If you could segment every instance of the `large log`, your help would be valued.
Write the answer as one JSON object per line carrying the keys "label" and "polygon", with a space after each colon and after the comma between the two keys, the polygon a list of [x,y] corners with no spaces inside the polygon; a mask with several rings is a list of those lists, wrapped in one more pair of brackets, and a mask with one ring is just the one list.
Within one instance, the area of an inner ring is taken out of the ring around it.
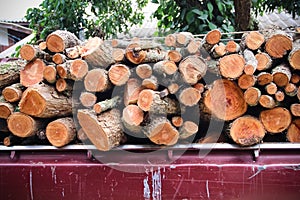
{"label": "large log", "polygon": [[290,113],[290,111],[285,108],[281,107],[277,107],[272,109],[262,111],[260,114],[260,120],[263,124],[265,128],[269,133],[273,134],[280,133],[288,128],[291,123],[292,117]]}
{"label": "large log", "polygon": [[241,90],[235,83],[229,80],[225,79],[219,79],[215,81],[214,82],[211,88],[205,93],[204,98],[204,104],[212,113],[214,115],[218,118],[222,120],[232,120],[243,115],[247,110],[247,104],[244,98],[243,92]]}
{"label": "large log", "polygon": [[84,110],[80,109],[82,110],[78,110],[77,116],[79,121],[79,123],[91,142],[95,145],[98,150],[107,151],[119,145],[123,136],[121,117],[120,111],[113,109],[103,113],[98,116],[93,111],[89,110]]}
{"label": "large log", "polygon": [[43,118],[47,118],[63,116],[68,116],[72,114],[72,100],[71,98],[58,93],[56,91],[53,87],[45,84],[37,84],[27,88],[24,92],[19,104],[20,111],[31,116]]}
{"label": "large log", "polygon": [[53,121],[48,124],[46,128],[46,136],[49,141],[53,146],[60,147],[64,146],[68,144],[75,139],[76,135],[76,127],[73,118],[69,117],[64,117],[66,118],[61,118]]}
{"label": "large log", "polygon": [[271,57],[276,58],[282,58],[285,54],[292,49],[292,38],[286,33],[282,31],[278,30],[277,31],[273,31],[267,34],[266,39],[265,49],[266,51]]}
{"label": "large log", "polygon": [[10,131],[11,132],[15,135],[19,137],[29,137],[35,135],[38,130],[43,129],[46,127],[47,123],[47,121],[41,119],[37,119],[30,116],[26,114],[20,112],[16,112],[12,114],[11,114],[7,120],[8,127]]}
{"label": "large log", "polygon": [[242,75],[244,70],[245,65],[245,61],[244,57],[238,54],[231,54],[223,57],[219,60],[219,68],[220,72],[223,77],[232,79],[236,79]]}
{"label": "large log", "polygon": [[82,53],[81,54],[82,57],[91,67],[96,68],[100,67],[101,68],[105,69],[109,67],[110,65],[114,63],[114,61],[112,55],[112,50],[113,50],[111,46],[106,44],[101,38],[97,37],[95,37],[88,39],[88,40],[81,48]]}
{"label": "large log", "polygon": [[265,39],[264,35],[260,33],[257,31],[251,31],[247,33],[246,33],[242,36],[242,40],[244,40],[246,47],[252,50],[256,50],[260,48],[265,41]]}
{"label": "large log", "polygon": [[289,53],[288,60],[292,68],[297,69],[299,70],[300,68],[300,44],[295,42],[294,41],[292,51]]}
{"label": "large log", "polygon": [[251,116],[243,116],[233,120],[235,121],[231,124],[230,131],[230,135],[233,140],[233,141],[242,146],[250,146],[258,143],[262,140],[265,135],[265,130],[263,124],[257,119]]}
{"label": "large log", "polygon": [[129,67],[123,64],[113,64],[108,71],[108,76],[110,80],[114,85],[119,86],[126,84],[131,75],[131,73]]}
{"label": "large log", "polygon": [[80,44],[80,42],[78,38],[72,33],[68,31],[62,30],[56,30],[47,36],[46,41],[47,48],[52,52],[58,53],[59,52],[63,52],[66,48],[73,47]]}
{"label": "large log", "polygon": [[40,83],[43,79],[44,74],[43,73],[46,66],[43,60],[39,59],[36,59],[26,64],[26,66],[20,72],[20,82],[23,86],[28,87],[35,84]]}

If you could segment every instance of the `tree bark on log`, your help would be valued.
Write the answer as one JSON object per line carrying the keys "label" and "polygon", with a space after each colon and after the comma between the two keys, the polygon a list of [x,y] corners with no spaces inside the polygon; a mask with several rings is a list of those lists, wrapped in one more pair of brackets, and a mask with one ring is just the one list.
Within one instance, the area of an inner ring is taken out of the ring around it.
{"label": "tree bark on log", "polygon": [[45,84],[37,84],[27,88],[24,92],[19,104],[20,111],[33,117],[48,118],[72,115],[72,99],[56,92],[54,88]]}
{"label": "tree bark on log", "polygon": [[91,142],[95,145],[97,149],[103,151],[107,151],[119,145],[122,139],[123,135],[122,127],[121,116],[119,111],[115,109],[110,110],[106,112],[102,113],[98,116],[92,111],[88,110],[84,110],[80,109],[82,110],[78,110],[77,116],[80,124],[86,134]]}
{"label": "tree bark on log", "polygon": [[60,147],[64,146],[68,144],[75,139],[76,135],[76,127],[73,118],[69,117],[64,117],[66,118],[61,118],[53,121],[48,124],[46,128],[46,136],[49,141],[52,145],[56,147]]}
{"label": "tree bark on log", "polygon": [[110,109],[112,109],[118,106],[121,102],[121,98],[120,96],[116,96],[110,99],[107,99],[107,100],[96,103],[93,107],[93,110],[97,113],[95,114],[99,114],[106,111]]}
{"label": "tree bark on log", "polygon": [[100,68],[105,69],[109,67],[110,65],[114,63],[114,61],[112,57],[112,51],[113,51],[112,47],[106,44],[103,40],[98,37],[93,37],[95,38],[91,38],[82,46],[81,50],[82,49],[81,57],[88,63],[90,67],[95,68]]}
{"label": "tree bark on log", "polygon": [[257,68],[258,62],[254,55],[255,54],[251,51],[246,49],[243,53],[245,61],[244,73],[249,75],[253,75]]}
{"label": "tree bark on log", "polygon": [[68,31],[62,30],[56,30],[47,36],[46,40],[46,44],[49,51],[56,53],[63,52],[66,48],[73,47],[80,44],[80,42],[78,38],[72,33]]}
{"label": "tree bark on log", "polygon": [[152,119],[150,123],[144,127],[143,131],[146,136],[154,143],[160,145],[172,145],[176,144],[179,138],[179,133],[172,125],[167,118],[163,117],[154,117],[156,118]]}
{"label": "tree bark on log", "polygon": [[15,83],[19,81],[20,77],[20,70],[26,65],[25,62],[18,60],[14,60],[16,61],[11,61],[4,63],[0,63],[0,88],[2,88]]}
{"label": "tree bark on log", "polygon": [[257,119],[251,116],[243,116],[233,120],[235,121],[231,124],[230,131],[230,135],[234,142],[242,146],[250,146],[258,143],[262,141],[262,140],[265,135],[265,131],[266,132],[262,123]]}

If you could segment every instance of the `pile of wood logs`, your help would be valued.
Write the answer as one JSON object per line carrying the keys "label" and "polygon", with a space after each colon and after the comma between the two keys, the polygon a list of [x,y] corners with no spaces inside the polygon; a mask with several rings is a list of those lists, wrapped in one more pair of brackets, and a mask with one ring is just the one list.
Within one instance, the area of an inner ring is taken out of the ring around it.
{"label": "pile of wood logs", "polygon": [[170,34],[163,38],[154,38],[150,40],[136,38],[129,40],[103,40],[97,37],[82,41],[68,31],[58,30],[48,35],[47,39],[37,45],[26,44],[21,47],[20,54],[21,59],[11,61],[0,64],[0,123],[1,141],[7,146],[18,144],[50,144],[60,147],[75,141],[90,141],[100,150],[106,151],[123,143],[130,142],[130,138],[137,138],[147,143],[162,145],[173,145],[191,138],[191,142],[203,141],[205,126],[211,120],[222,121],[226,124],[223,133],[227,138],[226,142],[234,142],[242,146],[249,146],[265,141],[266,135],[284,135],[284,141],[300,142],[300,42],[292,38],[296,33],[285,32],[281,30],[271,30],[244,32],[239,41],[232,39],[222,40],[223,34],[217,29],[209,32],[202,37],[197,37],[187,32]]}

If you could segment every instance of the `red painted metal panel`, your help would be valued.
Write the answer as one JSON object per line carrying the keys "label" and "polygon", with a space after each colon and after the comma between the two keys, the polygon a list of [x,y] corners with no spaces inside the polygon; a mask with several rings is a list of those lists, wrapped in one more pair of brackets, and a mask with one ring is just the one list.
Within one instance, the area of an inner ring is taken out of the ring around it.
{"label": "red painted metal panel", "polygon": [[[253,151],[242,151],[214,150],[204,157],[199,156],[199,152],[194,150],[185,152],[175,151],[160,151],[147,154],[139,152],[133,152],[125,156],[120,151],[104,152],[99,153],[93,158],[89,158],[85,150],[75,151],[17,151],[13,157],[10,151],[1,151],[0,156],[0,199],[68,199],[72,200],[79,199],[89,200],[94,199],[227,199],[300,199],[300,154],[296,151],[286,151],[266,150],[262,151],[256,161],[253,160]],[[104,165],[99,160],[105,161]]]}

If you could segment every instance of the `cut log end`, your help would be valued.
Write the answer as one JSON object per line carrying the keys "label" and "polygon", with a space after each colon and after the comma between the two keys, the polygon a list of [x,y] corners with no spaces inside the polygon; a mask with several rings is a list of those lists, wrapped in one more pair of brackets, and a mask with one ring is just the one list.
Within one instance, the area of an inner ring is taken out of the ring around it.
{"label": "cut log end", "polygon": [[245,39],[246,45],[249,49],[254,50],[255,50],[259,49],[264,42],[265,40],[264,35],[262,34],[257,31],[252,31],[248,34],[247,35]]}
{"label": "cut log end", "polygon": [[215,29],[207,33],[205,39],[208,44],[212,45],[216,44],[220,41],[221,37],[221,32],[217,29]]}
{"label": "cut log end", "polygon": [[181,127],[179,131],[180,135],[180,139],[186,139],[196,134],[197,133],[199,128],[197,124],[191,121],[185,121]]}
{"label": "cut log end", "polygon": [[126,65],[122,64],[114,64],[116,65],[112,65],[108,72],[108,76],[110,80],[114,85],[119,86],[124,85],[128,80],[131,74],[130,70]]}
{"label": "cut log end", "polygon": [[28,137],[34,135],[35,133],[34,131],[36,130],[35,127],[36,126],[35,121],[33,118],[25,114],[17,112],[18,113],[13,113],[12,116],[11,114],[7,120],[9,130],[15,135],[21,137]]}
{"label": "cut log end", "polygon": [[183,78],[183,79],[186,83],[194,85],[195,84],[204,77],[207,71],[207,65],[205,61],[201,58],[197,56],[188,56],[179,63],[179,70]]}
{"label": "cut log end", "polygon": [[244,98],[247,104],[251,106],[256,106],[258,103],[261,95],[261,91],[258,88],[252,87],[248,88],[244,93]]}
{"label": "cut log end", "polygon": [[28,87],[35,84],[40,83],[43,79],[43,72],[46,66],[43,60],[39,59],[36,59],[26,64],[26,66],[20,72],[20,82],[23,86]]}
{"label": "cut log end", "polygon": [[290,111],[285,108],[281,107],[277,107],[272,109],[262,111],[260,114],[260,120],[263,124],[266,130],[272,134],[280,133],[288,128],[291,123],[292,118],[290,112]]}
{"label": "cut log end", "polygon": [[263,124],[257,119],[251,116],[244,116],[236,119],[232,124],[230,130],[230,135],[233,140],[233,141],[242,146],[250,146],[258,143],[262,140],[265,135],[265,130]]}
{"label": "cut log end", "polygon": [[46,66],[43,72],[43,77],[47,82],[52,84],[56,82],[57,71],[55,66],[51,65],[47,65],[49,66]]}
{"label": "cut log end", "polygon": [[201,94],[196,88],[190,87],[182,90],[179,96],[179,102],[186,106],[192,106],[197,105],[201,98]]}
{"label": "cut log end", "polygon": [[285,34],[275,34],[269,38],[266,42],[265,49],[271,57],[276,58],[282,58],[287,52],[288,51],[292,49],[292,40]]}
{"label": "cut log end", "polygon": [[22,91],[22,85],[18,83],[16,84],[14,84],[3,89],[2,94],[5,100],[12,103],[12,102],[16,102],[20,100],[23,92]]}
{"label": "cut log end", "polygon": [[287,137],[286,135],[288,141],[294,143],[299,143],[300,141],[300,119],[295,119],[291,124],[289,128],[288,127],[287,135]]}
{"label": "cut log end", "polygon": [[237,78],[241,76],[244,70],[245,62],[244,58],[240,55],[236,54],[232,54],[225,56],[220,59],[219,67],[221,75],[226,78],[236,79]]}
{"label": "cut log end", "polygon": [[70,143],[76,136],[76,128],[73,119],[69,117],[65,118],[61,118],[51,122],[47,125],[46,130],[46,134],[47,138],[52,145],[56,147],[61,147],[66,145]]}

